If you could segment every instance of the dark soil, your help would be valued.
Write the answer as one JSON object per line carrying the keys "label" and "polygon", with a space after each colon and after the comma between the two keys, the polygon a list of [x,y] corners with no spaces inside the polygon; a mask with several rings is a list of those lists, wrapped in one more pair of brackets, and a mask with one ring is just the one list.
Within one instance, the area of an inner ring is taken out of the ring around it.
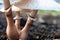
{"label": "dark soil", "polygon": [[[30,31],[29,31],[29,34],[27,40],[51,40],[55,38],[59,38],[60,37],[60,24],[58,23],[57,24],[53,24],[53,19],[56,20],[59,22],[58,20],[60,19],[60,16],[53,17],[53,16],[48,16],[48,18],[46,16],[43,17],[44,20],[46,21],[44,23],[36,22],[36,21],[33,21],[30,27]],[[7,37],[5,32],[6,31],[6,25],[7,25],[6,20],[4,13],[0,12],[0,40],[7,40]],[[25,25],[27,18],[26,18],[26,14],[21,14],[22,17],[22,19],[21,19],[21,30],[23,27]],[[57,19],[58,19],[58,20]]]}

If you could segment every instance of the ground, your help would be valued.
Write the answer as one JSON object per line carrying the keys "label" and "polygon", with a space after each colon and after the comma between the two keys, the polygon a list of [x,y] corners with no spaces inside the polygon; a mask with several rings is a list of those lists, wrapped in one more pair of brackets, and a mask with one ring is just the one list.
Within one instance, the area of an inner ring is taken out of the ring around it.
{"label": "ground", "polygon": [[[56,17],[50,16],[45,16],[42,18],[46,21],[43,23],[38,22],[40,21],[33,21],[33,23],[31,24],[29,33],[28,38],[27,40],[38,40],[36,39],[40,40],[43,39],[43,40],[47,39],[46,40],[50,39],[53,40],[51,39],[55,38],[55,36],[59,38],[60,36],[57,36],[56,35],[57,32],[57,35],[59,35],[60,33],[59,34],[60,30],[60,23],[59,25],[55,24],[55,25],[51,22],[54,22],[50,20],[54,18],[56,21],[57,17],[59,20],[60,16]],[[6,22],[6,19],[4,13],[0,12],[0,40],[6,40],[7,38],[5,31],[6,29],[6,24],[7,26]],[[25,24],[27,19],[26,14],[21,14],[22,17],[21,22],[21,30]],[[58,19],[57,21],[59,22]],[[39,16],[38,18],[40,18]],[[36,18],[37,18],[37,17],[36,16]],[[48,20],[48,18],[49,18],[49,19]]]}

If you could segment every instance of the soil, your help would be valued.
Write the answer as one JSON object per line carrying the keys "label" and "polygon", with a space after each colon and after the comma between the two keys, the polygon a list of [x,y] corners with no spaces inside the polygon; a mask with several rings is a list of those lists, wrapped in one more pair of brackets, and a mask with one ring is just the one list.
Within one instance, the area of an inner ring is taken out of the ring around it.
{"label": "soil", "polygon": [[[36,17],[37,19],[36,21],[34,21],[32,23],[30,27],[30,28],[27,40],[51,40],[55,38],[59,38],[60,36],[60,24],[58,23],[59,21],[56,19],[60,19],[60,16],[55,16],[57,17],[51,16],[44,16],[43,19],[45,22],[41,23],[42,22],[37,21],[38,19],[39,20],[40,17]],[[4,13],[0,12],[0,40],[7,40],[7,37],[5,32],[6,30],[7,22],[6,24],[6,19]],[[21,14],[22,20],[21,18],[21,23],[20,26],[21,24],[21,29],[22,29],[26,22],[27,18],[26,14],[21,13],[23,14]],[[57,23],[58,24],[54,24],[53,22],[53,19],[58,21]],[[13,16],[14,18],[14,15]]]}

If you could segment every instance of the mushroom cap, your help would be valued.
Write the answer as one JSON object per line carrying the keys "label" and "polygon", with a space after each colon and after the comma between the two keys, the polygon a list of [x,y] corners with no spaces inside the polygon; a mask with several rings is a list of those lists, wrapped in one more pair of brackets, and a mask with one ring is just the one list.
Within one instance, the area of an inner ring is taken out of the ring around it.
{"label": "mushroom cap", "polygon": [[[12,11],[15,11],[13,12],[18,11],[19,11],[21,10],[17,7],[13,5],[10,7],[12,7]],[[4,7],[0,10],[1,12],[5,12]]]}
{"label": "mushroom cap", "polygon": [[38,4],[40,4],[40,0],[16,0],[11,4],[21,9],[25,9],[36,10],[40,9],[40,5]]}
{"label": "mushroom cap", "polygon": [[21,9],[13,5],[12,7],[12,11],[20,11]]}

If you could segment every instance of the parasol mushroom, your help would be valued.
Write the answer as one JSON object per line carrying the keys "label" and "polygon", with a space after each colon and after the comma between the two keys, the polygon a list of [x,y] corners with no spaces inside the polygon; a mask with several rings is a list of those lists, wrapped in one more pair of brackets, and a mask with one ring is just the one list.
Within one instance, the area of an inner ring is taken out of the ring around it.
{"label": "parasol mushroom", "polygon": [[[20,27],[19,23],[20,25],[20,19],[16,19],[15,22],[16,23],[14,23],[12,15],[12,13],[13,9],[12,11],[13,7],[12,9],[9,1],[10,0],[4,0],[4,9],[6,10],[4,10],[6,17],[7,22],[7,26],[6,33],[9,40],[17,40],[21,39],[22,40],[26,40],[30,26],[30,25],[35,17],[37,13],[37,10],[32,10],[30,15],[29,15],[26,23],[23,29],[21,30],[19,30],[19,25]],[[14,8],[19,10],[13,10],[16,11],[16,16],[19,17],[19,15],[20,9],[18,8]]]}

